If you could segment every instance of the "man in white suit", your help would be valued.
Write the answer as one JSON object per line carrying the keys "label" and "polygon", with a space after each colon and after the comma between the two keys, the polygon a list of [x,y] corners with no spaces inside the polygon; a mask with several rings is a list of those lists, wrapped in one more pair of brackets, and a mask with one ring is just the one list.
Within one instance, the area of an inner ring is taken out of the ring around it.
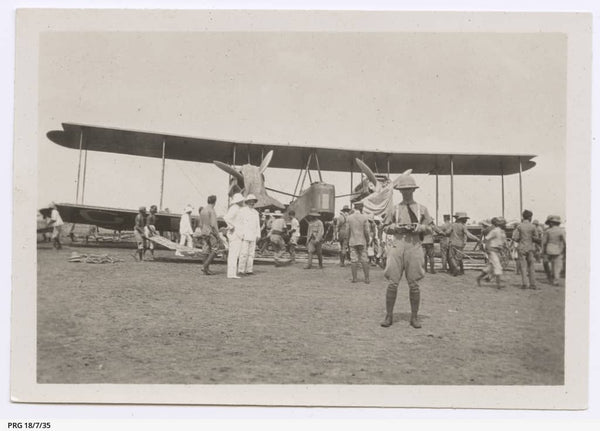
{"label": "man in white suit", "polygon": [[240,278],[237,274],[238,270],[238,263],[243,235],[243,222],[241,214],[240,215],[241,208],[244,204],[244,197],[239,193],[235,193],[231,200],[231,204],[224,218],[224,219],[228,226],[227,235],[229,243],[227,262],[227,278],[235,279]]}
{"label": "man in white suit", "polygon": [[253,262],[255,254],[256,243],[259,238],[261,233],[260,222],[260,217],[258,211],[254,209],[257,199],[254,194],[248,194],[245,200],[245,206],[241,207],[239,213],[242,220],[242,234],[241,247],[238,266],[238,271],[243,274],[248,275],[253,275]]}

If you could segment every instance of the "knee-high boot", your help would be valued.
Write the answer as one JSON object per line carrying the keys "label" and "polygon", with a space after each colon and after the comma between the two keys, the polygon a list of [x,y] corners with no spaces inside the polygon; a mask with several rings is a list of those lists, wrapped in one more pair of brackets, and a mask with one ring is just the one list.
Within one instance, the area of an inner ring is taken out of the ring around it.
{"label": "knee-high boot", "polygon": [[410,292],[409,296],[410,300],[411,312],[410,325],[415,328],[421,328],[421,325],[418,319],[418,313],[420,302],[420,292]]}
{"label": "knee-high boot", "polygon": [[362,262],[362,267],[364,275],[364,282],[367,284],[371,283],[370,282],[369,276],[370,266],[369,262]]}
{"label": "knee-high boot", "polygon": [[396,299],[397,293],[397,289],[392,289],[388,286],[386,293],[386,315],[384,320],[381,324],[382,327],[388,327],[392,325],[393,321],[393,311]]}

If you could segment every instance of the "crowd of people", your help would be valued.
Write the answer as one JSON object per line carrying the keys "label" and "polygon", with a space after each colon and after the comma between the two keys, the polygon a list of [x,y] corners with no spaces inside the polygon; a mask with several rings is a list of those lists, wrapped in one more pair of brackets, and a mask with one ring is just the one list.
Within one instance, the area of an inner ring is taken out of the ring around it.
{"label": "crowd of people", "polygon": [[[564,269],[566,246],[566,234],[560,216],[549,215],[543,227],[528,209],[522,212],[522,221],[513,228],[511,236],[507,236],[506,220],[502,217],[493,217],[490,223],[484,223],[480,238],[467,229],[468,214],[456,211],[453,222],[449,213],[443,216],[444,223],[439,226],[435,224],[426,207],[414,201],[414,193],[419,188],[410,173],[399,176],[394,186],[402,195],[402,200],[385,219],[363,212],[363,204],[359,201],[354,203],[352,209],[346,204],[332,222],[333,241],[339,244],[339,266],[344,267],[350,261],[352,283],[356,283],[361,269],[364,283],[370,283],[370,267],[380,265],[384,270],[384,275],[388,283],[385,296],[386,314],[381,326],[388,327],[393,324],[393,314],[399,283],[404,276],[407,280],[411,313],[410,325],[415,328],[421,327],[418,315],[420,300],[419,282],[427,272],[436,273],[434,262],[434,243],[439,240],[442,270],[455,277],[464,275],[464,259],[469,257],[465,249],[468,239],[474,241],[484,251],[487,264],[475,280],[480,287],[483,280],[492,281],[497,289],[505,287],[503,275],[508,258],[514,258],[517,270],[521,275],[522,289],[538,289],[534,265],[541,260],[549,282],[557,286]],[[180,218],[177,256],[187,247],[193,248],[199,241],[206,254],[202,269],[205,275],[214,275],[209,266],[219,251],[227,251],[227,278],[236,279],[254,274],[255,251],[264,252],[268,246],[273,250],[274,266],[285,266],[296,262],[296,250],[300,237],[300,222],[291,210],[285,217],[280,210],[259,212],[254,208],[258,200],[253,194],[244,195],[237,193],[230,199],[230,205],[223,219],[226,226],[219,228],[215,208],[217,197],[212,195],[208,197],[206,206],[200,208],[198,218],[192,218],[193,208],[188,204]],[[156,229],[157,207],[153,204],[147,214],[145,207],[140,207],[135,219],[134,234],[137,244],[136,259],[144,260],[147,250],[154,257],[154,242],[147,239],[160,234]],[[312,269],[315,256],[319,267],[323,268],[323,244],[326,233],[318,211],[312,208],[306,217],[307,226],[306,237],[307,263],[304,269]],[[60,235],[63,222],[54,204],[49,223],[53,228],[52,239],[55,248],[61,249]],[[289,259],[283,259],[285,250],[289,253]]]}

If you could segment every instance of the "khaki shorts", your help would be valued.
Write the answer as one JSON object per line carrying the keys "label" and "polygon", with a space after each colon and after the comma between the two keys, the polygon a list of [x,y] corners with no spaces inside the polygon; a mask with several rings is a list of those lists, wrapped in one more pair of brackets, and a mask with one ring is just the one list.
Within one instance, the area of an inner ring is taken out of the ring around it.
{"label": "khaki shorts", "polygon": [[145,247],[145,239],[142,235],[142,234],[137,231],[137,230],[134,230],[134,237],[136,241],[138,249],[141,249]]}
{"label": "khaki shorts", "polygon": [[388,280],[395,284],[399,283],[403,275],[405,275],[409,285],[416,282],[424,277],[424,255],[422,246],[420,242],[416,240],[407,240],[395,238],[388,247],[387,252],[387,262],[384,275]]}
{"label": "khaki shorts", "polygon": [[220,242],[214,234],[210,234],[206,235],[206,234],[201,236],[209,250],[215,253],[218,249]]}
{"label": "khaki shorts", "polygon": [[490,248],[488,251],[488,254],[489,264],[494,275],[502,275],[503,271],[503,270],[498,250]]}
{"label": "khaki shorts", "polygon": [[367,261],[367,251],[365,246],[363,245],[353,245],[355,246],[350,246],[350,255],[351,263],[358,263],[358,262],[362,263]]}

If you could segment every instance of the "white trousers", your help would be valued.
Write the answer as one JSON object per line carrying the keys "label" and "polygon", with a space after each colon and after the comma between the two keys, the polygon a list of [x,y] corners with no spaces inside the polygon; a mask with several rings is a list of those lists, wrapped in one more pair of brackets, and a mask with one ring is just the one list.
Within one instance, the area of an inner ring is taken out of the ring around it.
{"label": "white trousers", "polygon": [[238,259],[239,259],[242,242],[241,238],[234,236],[229,236],[229,245],[227,261],[227,277],[236,277],[238,270]]}
{"label": "white trousers", "polygon": [[249,273],[253,272],[253,262],[255,255],[256,241],[252,241],[242,240],[238,266],[239,272],[244,273]]}
{"label": "white trousers", "polygon": [[192,235],[190,234],[180,234],[180,241],[179,245],[184,246],[192,247],[193,249],[193,242]]}

